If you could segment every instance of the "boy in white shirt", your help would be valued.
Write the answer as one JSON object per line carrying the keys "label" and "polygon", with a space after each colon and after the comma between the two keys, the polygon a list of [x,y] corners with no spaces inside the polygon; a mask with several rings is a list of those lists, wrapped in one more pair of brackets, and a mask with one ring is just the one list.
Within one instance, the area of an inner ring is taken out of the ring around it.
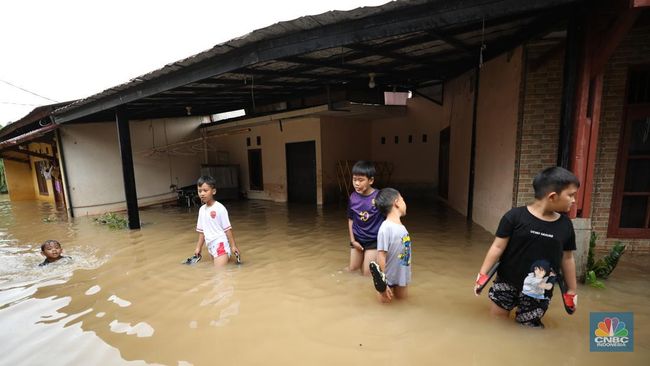
{"label": "boy in white shirt", "polygon": [[205,243],[216,267],[222,267],[226,265],[232,253],[235,253],[239,258],[239,251],[235,243],[232,229],[226,208],[214,199],[216,192],[216,180],[210,176],[201,176],[197,182],[197,188],[199,197],[204,204],[200,208],[197,222],[196,231],[200,233],[194,254],[200,257],[203,244]]}

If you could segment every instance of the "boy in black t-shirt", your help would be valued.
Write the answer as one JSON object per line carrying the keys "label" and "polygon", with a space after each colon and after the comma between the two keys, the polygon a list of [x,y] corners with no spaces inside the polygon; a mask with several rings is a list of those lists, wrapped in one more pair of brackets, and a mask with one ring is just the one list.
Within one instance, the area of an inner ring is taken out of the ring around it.
{"label": "boy in black t-shirt", "polygon": [[[527,206],[513,208],[502,217],[497,230],[495,240],[488,251],[477,277],[474,289],[476,296],[489,279],[486,273],[500,260],[497,277],[489,291],[489,297],[493,302],[490,311],[493,316],[508,318],[511,310],[517,307],[515,320],[522,325],[543,328],[542,318],[547,310],[552,294],[552,288],[547,289],[555,280],[555,276],[560,269],[567,283],[568,289],[563,300],[568,308],[574,311],[577,303],[576,286],[576,272],[573,252],[576,248],[575,234],[571,220],[567,216],[559,214],[568,212],[575,201],[575,196],[580,184],[576,176],[562,167],[552,167],[539,172],[533,181],[535,201]],[[531,296],[531,278],[526,281],[530,272],[543,279],[545,296]]]}

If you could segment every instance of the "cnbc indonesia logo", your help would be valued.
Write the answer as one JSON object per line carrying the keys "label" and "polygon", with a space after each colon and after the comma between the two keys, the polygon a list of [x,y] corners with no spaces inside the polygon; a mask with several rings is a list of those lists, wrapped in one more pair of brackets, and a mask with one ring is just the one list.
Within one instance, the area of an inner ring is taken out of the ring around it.
{"label": "cnbc indonesia logo", "polygon": [[[591,314],[593,334],[591,345],[591,351],[619,352],[632,351],[633,344],[632,339],[632,313],[618,313],[620,316],[611,316],[599,317],[597,312]],[[628,320],[627,324],[624,320]]]}

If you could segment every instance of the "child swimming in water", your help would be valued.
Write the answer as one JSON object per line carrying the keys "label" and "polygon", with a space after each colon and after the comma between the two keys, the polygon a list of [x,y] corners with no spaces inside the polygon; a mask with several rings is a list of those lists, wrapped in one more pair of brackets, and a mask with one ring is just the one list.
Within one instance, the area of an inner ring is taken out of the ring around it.
{"label": "child swimming in water", "polygon": [[61,244],[56,240],[50,240],[45,241],[41,246],[41,254],[46,258],[43,262],[38,265],[41,266],[45,266],[51,263],[56,262],[62,260],[67,261],[71,259],[71,256],[62,256],[63,250]]}

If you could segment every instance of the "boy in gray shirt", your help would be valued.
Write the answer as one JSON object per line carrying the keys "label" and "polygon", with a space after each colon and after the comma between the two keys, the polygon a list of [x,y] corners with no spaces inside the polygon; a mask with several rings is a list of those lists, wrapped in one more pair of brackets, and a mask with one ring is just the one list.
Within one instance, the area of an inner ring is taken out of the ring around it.
{"label": "boy in gray shirt", "polygon": [[377,262],[372,261],[369,265],[375,287],[380,294],[380,302],[391,302],[393,298],[402,299],[407,298],[407,287],[411,280],[411,240],[408,232],[401,222],[401,217],[406,216],[406,203],[398,191],[392,188],[383,188],[376,197],[376,205],[382,214],[386,216],[386,220],[380,226],[377,239]]}

